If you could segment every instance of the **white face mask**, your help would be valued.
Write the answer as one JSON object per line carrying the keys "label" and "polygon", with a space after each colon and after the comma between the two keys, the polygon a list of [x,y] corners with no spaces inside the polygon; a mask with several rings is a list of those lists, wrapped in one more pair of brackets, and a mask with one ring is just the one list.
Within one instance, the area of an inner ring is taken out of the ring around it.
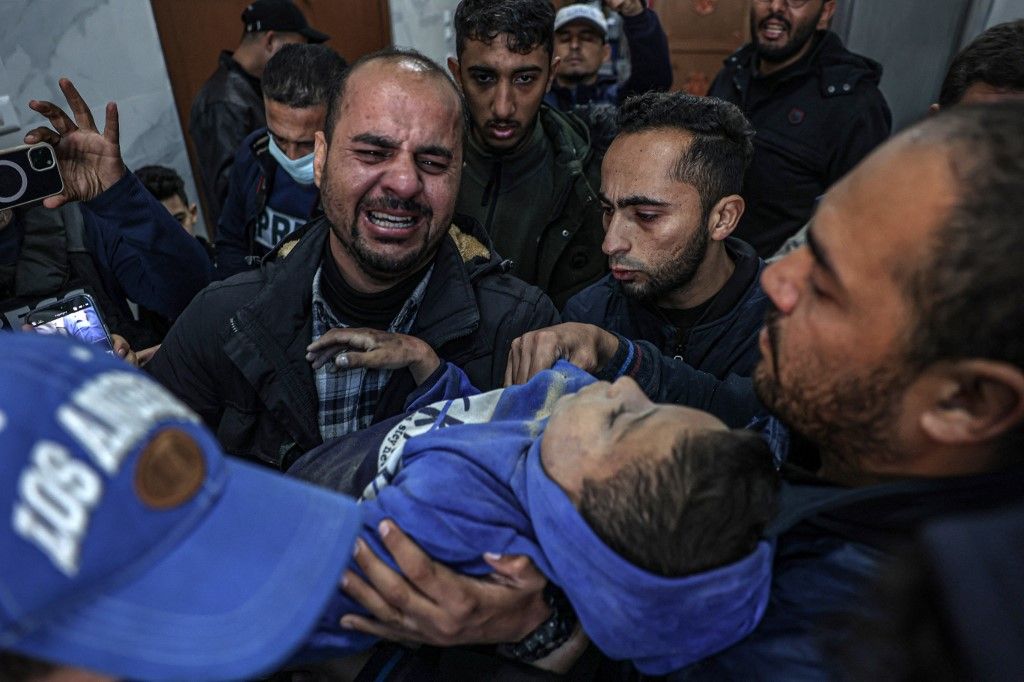
{"label": "white face mask", "polygon": [[314,161],[315,151],[297,159],[290,159],[275,142],[273,135],[269,135],[269,153],[294,181],[301,185],[312,185],[314,181]]}

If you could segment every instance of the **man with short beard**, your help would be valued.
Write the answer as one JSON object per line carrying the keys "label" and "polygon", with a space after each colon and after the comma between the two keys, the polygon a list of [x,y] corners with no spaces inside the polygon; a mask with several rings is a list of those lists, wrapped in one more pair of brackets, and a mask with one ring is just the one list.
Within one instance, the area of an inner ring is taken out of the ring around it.
{"label": "man with short beard", "polygon": [[[777,420],[766,433],[786,460],[779,516],[768,532],[777,538],[771,598],[762,623],[747,639],[704,663],[683,679],[843,679],[834,662],[836,645],[853,643],[844,623],[871,612],[863,591],[926,524],[941,517],[995,509],[1024,500],[1024,314],[1020,258],[1024,251],[1024,105],[1018,101],[952,108],[908,130],[878,149],[824,196],[808,231],[808,244],[767,267],[761,281],[774,306],[761,340],[763,357],[753,374],[756,391]],[[1020,571],[1010,554],[1000,569],[1007,576]],[[965,555],[963,566],[984,570]],[[777,428],[783,422],[793,437]]]}
{"label": "man with short beard", "polygon": [[603,159],[601,196],[605,233],[602,246],[612,272],[568,301],[562,315],[565,324],[529,333],[514,342],[506,375],[507,382],[521,383],[562,357],[601,377],[624,373],[638,379],[653,400],[702,404],[702,396],[711,397],[703,406],[731,425],[745,427],[759,407],[747,379],[759,357],[757,340],[768,301],[758,282],[763,263],[749,245],[731,235],[744,211],[744,201],[739,195],[745,170],[753,153],[753,129],[735,104],[681,93],[649,93],[628,99],[618,114],[619,133]]}
{"label": "man with short beard", "polygon": [[729,57],[707,93],[739,105],[757,131],[754,156],[742,192],[748,206],[735,234],[752,245],[766,259],[809,220],[816,199],[887,137],[891,127],[891,114],[878,86],[883,71],[879,63],[846,50],[837,35],[827,30],[838,0],[753,0],[750,12],[751,42]]}
{"label": "man with short beard", "polygon": [[[315,132],[314,179],[320,191],[324,213],[280,243],[256,270],[243,273],[203,290],[180,318],[147,368],[213,427],[226,452],[284,470],[300,455],[326,441],[403,411],[407,397],[446,360],[461,367],[473,381],[493,389],[501,384],[508,350],[514,337],[557,320],[557,311],[541,291],[507,275],[475,222],[453,213],[462,167],[463,103],[451,77],[432,61],[412,51],[387,50],[361,58],[335,83],[329,96],[324,130]],[[334,362],[314,363],[310,348],[333,348]]]}

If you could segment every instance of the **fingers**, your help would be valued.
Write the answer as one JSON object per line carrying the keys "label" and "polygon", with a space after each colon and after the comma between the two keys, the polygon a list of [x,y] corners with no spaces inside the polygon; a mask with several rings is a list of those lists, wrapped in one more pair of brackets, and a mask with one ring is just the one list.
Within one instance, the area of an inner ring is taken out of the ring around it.
{"label": "fingers", "polygon": [[109,142],[116,145],[119,144],[119,119],[117,106],[115,102],[108,102],[106,106],[105,117],[105,126],[103,134],[104,138]]}
{"label": "fingers", "polygon": [[527,555],[506,555],[486,553],[483,559],[496,571],[491,577],[498,582],[513,587],[533,587],[538,586],[543,587],[547,580]]}
{"label": "fingers", "polygon": [[323,349],[331,347],[342,346],[368,350],[374,347],[374,337],[371,330],[356,328],[332,328],[306,347],[308,352],[316,353]]}
{"label": "fingers", "polygon": [[61,135],[47,127],[37,127],[25,135],[24,142],[27,144],[35,144],[40,142],[44,142],[56,147],[59,143],[61,139]]}
{"label": "fingers", "polygon": [[[386,603],[388,609],[381,608],[379,601],[369,596],[370,603],[365,603],[350,593],[355,598],[376,616],[375,607],[386,620],[391,609],[401,614],[415,614],[420,617],[435,618],[439,612],[437,607],[421,590],[414,577],[407,574],[408,579],[401,574],[391,569],[389,565],[375,555],[368,545],[359,540],[356,561],[365,576],[366,583],[372,587],[379,599]],[[426,562],[433,563],[407,537],[405,541],[412,545],[423,557]],[[393,626],[401,624],[392,617],[390,622]],[[399,562],[399,569],[405,574],[405,569]]]}
{"label": "fingers", "polygon": [[58,134],[65,135],[70,133],[77,129],[76,125],[60,107],[50,101],[31,100],[28,107],[47,118]]}
{"label": "fingers", "polygon": [[393,628],[379,621],[373,620],[354,614],[347,614],[340,621],[340,625],[346,629],[359,631],[387,640],[401,642],[409,642],[408,634],[405,630]]}
{"label": "fingers", "polygon": [[550,329],[546,329],[527,333],[517,339],[513,343],[506,372],[506,385],[524,383],[537,373],[551,367],[557,359],[561,358],[558,334]]}
{"label": "fingers", "polygon": [[81,128],[91,131],[97,131],[95,121],[86,103],[71,81],[65,78],[59,79],[59,86],[66,99],[77,124]]}
{"label": "fingers", "polygon": [[379,525],[379,533],[385,546],[406,578],[417,590],[436,601],[445,597],[445,588],[438,585],[445,574],[450,574],[449,570],[436,563],[411,539],[393,522],[386,520]]}
{"label": "fingers", "polygon": [[140,367],[144,366],[153,358],[160,347],[160,344],[141,350],[136,353],[138,361]]}
{"label": "fingers", "polygon": [[[353,571],[347,571],[342,582],[343,591],[364,607],[378,621],[383,624],[390,624],[393,628],[401,623],[402,615],[400,611],[389,604],[373,586]],[[360,548],[359,553],[370,551],[364,543]]]}

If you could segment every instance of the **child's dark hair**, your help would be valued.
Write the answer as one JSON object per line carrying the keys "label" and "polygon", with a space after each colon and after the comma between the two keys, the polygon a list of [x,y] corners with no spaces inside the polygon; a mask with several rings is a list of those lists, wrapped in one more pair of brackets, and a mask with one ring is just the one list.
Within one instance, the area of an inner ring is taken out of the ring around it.
{"label": "child's dark hair", "polygon": [[661,576],[680,577],[732,563],[752,552],[775,511],[778,478],[767,443],[755,433],[737,429],[726,431],[702,431],[683,434],[667,456],[632,463],[604,481],[584,480],[578,509],[591,528],[612,550],[636,566]]}
{"label": "child's dark hair", "polygon": [[189,204],[183,180],[176,171],[168,167],[157,165],[148,165],[136,169],[135,174],[150,193],[159,201],[163,201],[177,195],[187,208]]}

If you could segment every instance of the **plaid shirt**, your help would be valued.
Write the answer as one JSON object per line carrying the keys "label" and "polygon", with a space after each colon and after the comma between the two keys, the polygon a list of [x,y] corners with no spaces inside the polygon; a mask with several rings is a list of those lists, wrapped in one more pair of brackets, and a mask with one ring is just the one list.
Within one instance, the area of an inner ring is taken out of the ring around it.
{"label": "plaid shirt", "polygon": [[[314,376],[319,402],[318,420],[321,437],[325,441],[370,426],[382,391],[391,374],[391,370],[381,370],[354,368],[330,372],[327,364],[316,371]],[[313,282],[312,296],[313,310],[312,341],[317,340],[331,328],[351,326],[338,319],[322,295],[320,287],[322,267],[317,270]],[[432,271],[431,267],[390,325],[387,332],[408,333],[412,326]]]}

